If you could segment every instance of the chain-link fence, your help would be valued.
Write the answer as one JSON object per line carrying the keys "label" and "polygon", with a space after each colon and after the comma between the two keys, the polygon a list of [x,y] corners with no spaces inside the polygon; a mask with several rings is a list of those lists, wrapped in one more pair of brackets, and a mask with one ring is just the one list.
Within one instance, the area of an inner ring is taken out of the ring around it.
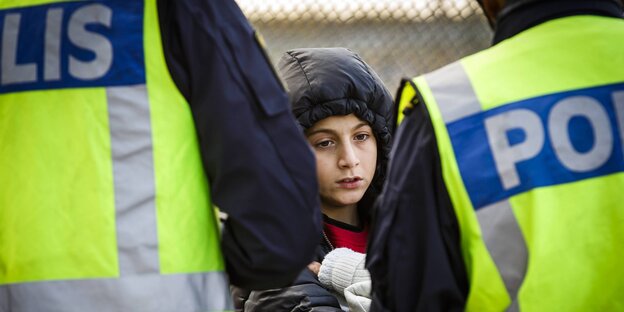
{"label": "chain-link fence", "polygon": [[270,59],[276,64],[283,53],[289,49],[307,47],[346,47],[358,53],[379,75],[393,95],[402,77],[412,77],[435,69],[488,46],[492,35],[476,0],[237,0],[238,4],[254,26],[265,38]]}

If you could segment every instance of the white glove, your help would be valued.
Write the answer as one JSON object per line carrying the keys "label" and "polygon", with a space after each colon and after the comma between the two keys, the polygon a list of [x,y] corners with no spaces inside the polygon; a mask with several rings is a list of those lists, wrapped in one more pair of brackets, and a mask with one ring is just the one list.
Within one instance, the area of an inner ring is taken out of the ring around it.
{"label": "white glove", "polygon": [[321,265],[318,276],[321,283],[329,289],[332,289],[339,294],[343,294],[346,288],[353,284],[364,281],[370,281],[370,275],[365,266],[365,258],[366,254],[356,252],[347,248],[336,248],[326,255]]}
{"label": "white glove", "polygon": [[366,312],[370,310],[371,300],[370,296],[371,288],[371,281],[369,280],[355,283],[347,287],[344,292],[345,298],[349,307],[349,312]]}

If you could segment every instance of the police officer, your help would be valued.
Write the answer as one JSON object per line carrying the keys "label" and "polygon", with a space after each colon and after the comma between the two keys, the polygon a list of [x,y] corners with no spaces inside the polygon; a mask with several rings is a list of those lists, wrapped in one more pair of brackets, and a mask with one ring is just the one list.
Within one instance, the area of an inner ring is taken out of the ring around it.
{"label": "police officer", "polygon": [[[260,289],[284,286],[290,282],[310,260],[321,234],[314,157],[290,114],[287,97],[240,9],[231,0],[121,1],[28,1],[2,1],[0,16],[0,311],[218,311],[232,309],[228,281],[242,287]],[[212,203],[228,215],[220,236]]]}
{"label": "police officer", "polygon": [[624,69],[624,25],[621,2],[613,0],[483,0],[481,4],[495,31],[493,47],[428,74],[404,82],[399,101],[406,114],[399,129],[392,154],[388,181],[377,209],[377,219],[369,248],[368,265],[373,281],[373,311],[500,311],[507,310],[550,311],[621,310],[624,306],[624,268],[621,264],[624,239],[624,192]]}

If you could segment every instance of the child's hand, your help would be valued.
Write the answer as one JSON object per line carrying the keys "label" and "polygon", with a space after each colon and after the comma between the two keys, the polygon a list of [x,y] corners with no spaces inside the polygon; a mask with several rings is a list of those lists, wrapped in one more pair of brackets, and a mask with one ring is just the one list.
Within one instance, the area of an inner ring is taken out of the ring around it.
{"label": "child's hand", "polygon": [[346,287],[357,282],[370,280],[370,275],[365,266],[365,260],[366,254],[356,252],[350,249],[344,247],[335,249],[326,254],[319,269],[318,274],[319,280],[327,289],[331,289],[340,294],[344,293]]}
{"label": "child's hand", "polygon": [[321,263],[314,261],[307,265],[309,270],[311,270],[314,274],[318,276],[320,269]]}

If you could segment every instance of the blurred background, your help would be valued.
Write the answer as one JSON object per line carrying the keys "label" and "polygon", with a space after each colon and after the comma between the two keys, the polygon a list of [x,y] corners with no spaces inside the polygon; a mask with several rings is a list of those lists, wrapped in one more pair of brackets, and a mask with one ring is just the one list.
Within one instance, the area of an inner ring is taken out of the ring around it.
{"label": "blurred background", "polygon": [[480,8],[475,0],[236,0],[242,10],[254,26],[264,37],[271,60],[276,65],[283,53],[289,49],[307,47],[346,47],[358,53],[379,75],[394,97],[401,78],[406,77],[410,78],[435,69],[465,56],[486,48],[491,41],[492,33]]}

